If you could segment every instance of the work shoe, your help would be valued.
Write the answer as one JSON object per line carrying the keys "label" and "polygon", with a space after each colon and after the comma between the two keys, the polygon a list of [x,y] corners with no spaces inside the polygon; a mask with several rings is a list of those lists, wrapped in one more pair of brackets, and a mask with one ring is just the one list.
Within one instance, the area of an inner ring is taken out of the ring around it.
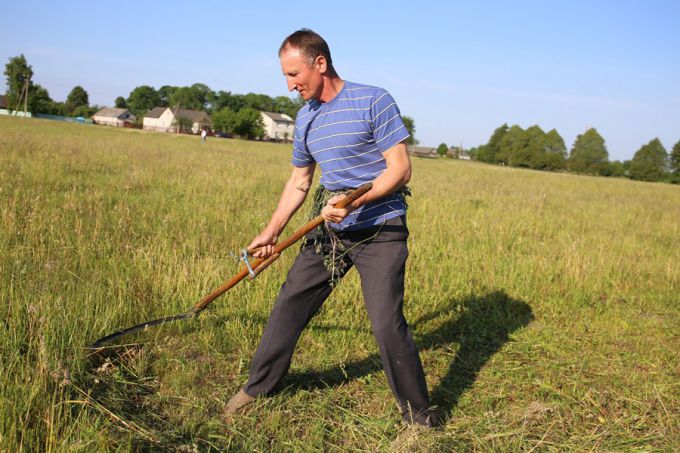
{"label": "work shoe", "polygon": [[444,421],[438,411],[433,408],[415,414],[410,411],[405,411],[402,415],[405,424],[396,437],[390,444],[390,451],[396,453],[407,453],[431,451],[435,449],[432,443],[434,430],[442,426]]}
{"label": "work shoe", "polygon": [[441,415],[434,407],[429,409],[415,413],[409,410],[402,412],[402,417],[404,422],[429,428],[437,428],[443,425],[444,421]]}
{"label": "work shoe", "polygon": [[231,419],[239,410],[255,401],[255,397],[248,395],[242,387],[239,392],[230,399],[225,408],[223,412],[224,419]]}

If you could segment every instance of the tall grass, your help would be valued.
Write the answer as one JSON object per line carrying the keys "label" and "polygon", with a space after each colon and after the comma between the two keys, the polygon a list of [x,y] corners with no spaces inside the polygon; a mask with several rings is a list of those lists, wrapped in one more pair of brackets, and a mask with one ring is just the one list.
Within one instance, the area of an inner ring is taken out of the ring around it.
{"label": "tall grass", "polygon": [[[269,310],[295,254],[292,249],[253,282],[243,282],[218,300],[197,320],[165,326],[122,340],[128,343],[91,356],[86,346],[107,333],[148,319],[184,311],[240,269],[235,254],[265,225],[289,173],[289,146],[213,138],[203,145],[194,137],[0,117],[0,451],[173,449],[191,450],[423,450],[680,450],[680,317],[678,312],[680,240],[680,189],[674,186],[510,169],[450,160],[415,160],[409,211],[410,255],[406,285],[406,312],[419,346],[433,400],[449,418],[443,429],[410,437],[395,409],[363,307],[359,281],[353,270],[341,283],[302,337],[289,374],[278,393],[260,401],[229,425],[219,417],[226,400],[243,384]],[[306,220],[298,214],[288,231]]]}

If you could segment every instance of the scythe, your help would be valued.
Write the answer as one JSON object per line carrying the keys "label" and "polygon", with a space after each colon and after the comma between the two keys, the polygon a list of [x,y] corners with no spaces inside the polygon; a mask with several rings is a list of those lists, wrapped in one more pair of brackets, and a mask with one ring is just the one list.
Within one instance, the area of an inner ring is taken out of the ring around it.
{"label": "scythe", "polygon": [[[245,259],[246,265],[226,283],[201,299],[196,305],[186,312],[148,321],[110,334],[99,339],[91,345],[89,349],[99,349],[105,344],[126,335],[145,330],[150,327],[178,320],[188,319],[198,316],[210,303],[233,287],[246,277],[254,278],[277,259],[283,251],[295,243],[305,235],[323,223],[324,219],[319,215],[297,230],[276,246],[272,255],[263,259],[257,259],[250,263]],[[335,206],[342,208],[357,199],[372,188],[372,183],[366,183],[348,194],[345,198],[339,201]]]}

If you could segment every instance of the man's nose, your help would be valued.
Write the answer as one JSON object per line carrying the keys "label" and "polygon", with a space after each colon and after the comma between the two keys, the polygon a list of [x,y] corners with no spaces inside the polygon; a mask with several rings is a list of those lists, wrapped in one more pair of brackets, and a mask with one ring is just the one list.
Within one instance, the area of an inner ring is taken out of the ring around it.
{"label": "man's nose", "polygon": [[287,84],[289,91],[292,91],[297,89],[297,86],[295,82],[288,78],[287,80]]}

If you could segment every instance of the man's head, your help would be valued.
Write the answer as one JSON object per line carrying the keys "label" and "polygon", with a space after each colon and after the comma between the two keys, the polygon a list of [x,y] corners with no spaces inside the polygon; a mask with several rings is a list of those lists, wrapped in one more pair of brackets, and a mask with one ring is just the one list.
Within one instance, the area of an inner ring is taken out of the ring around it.
{"label": "man's head", "polygon": [[301,29],[288,36],[281,45],[279,51],[279,56],[283,73],[286,77],[289,91],[297,90],[304,100],[319,99],[323,91],[324,77],[338,77],[333,67],[330,51],[327,43],[321,36],[309,29]]}

